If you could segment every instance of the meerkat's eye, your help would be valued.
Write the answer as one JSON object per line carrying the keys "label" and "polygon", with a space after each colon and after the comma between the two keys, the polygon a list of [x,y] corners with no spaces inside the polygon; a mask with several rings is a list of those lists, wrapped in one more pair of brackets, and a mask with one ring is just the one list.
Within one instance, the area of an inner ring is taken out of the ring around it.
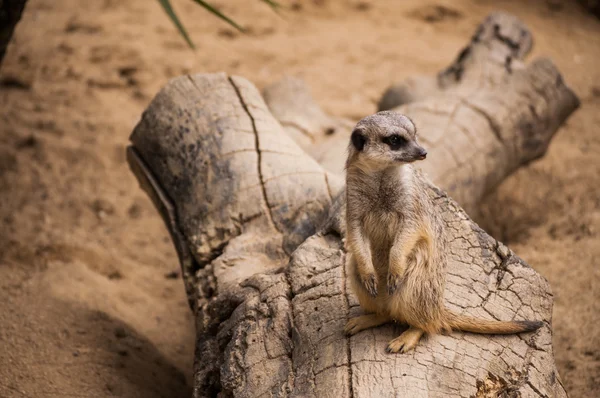
{"label": "meerkat's eye", "polygon": [[386,144],[393,150],[397,150],[401,148],[406,145],[408,141],[403,137],[399,135],[395,134],[397,135],[392,135],[384,138],[383,141]]}

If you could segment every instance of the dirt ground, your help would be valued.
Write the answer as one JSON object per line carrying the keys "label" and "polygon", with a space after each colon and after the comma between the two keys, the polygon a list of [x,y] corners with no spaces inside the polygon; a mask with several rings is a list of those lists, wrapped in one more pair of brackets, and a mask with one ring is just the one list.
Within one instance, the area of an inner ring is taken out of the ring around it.
{"label": "dirt ground", "polygon": [[319,102],[332,114],[356,119],[375,111],[375,103],[388,85],[416,73],[435,73],[450,62],[470,37],[478,23],[493,9],[502,9],[520,16],[535,34],[534,56],[550,56],[583,103],[556,136],[546,157],[513,174],[486,202],[479,222],[496,237],[504,241],[550,281],[555,295],[554,322],[556,359],[563,382],[572,397],[591,397],[599,392],[600,378],[600,72],[600,21],[581,12],[575,2],[545,1],[422,0],[390,1],[301,1],[279,17],[260,1],[214,0],[222,9],[250,30],[242,36],[189,1],[173,0],[197,47],[195,53],[189,50],[155,1],[141,0],[118,1],[30,0],[0,73],[0,396],[5,397],[175,397],[190,396],[194,329],[174,251],[162,221],[128,169],[124,156],[129,134],[153,95],[171,78],[186,73],[224,71],[245,76],[261,87],[289,73],[305,78]]}

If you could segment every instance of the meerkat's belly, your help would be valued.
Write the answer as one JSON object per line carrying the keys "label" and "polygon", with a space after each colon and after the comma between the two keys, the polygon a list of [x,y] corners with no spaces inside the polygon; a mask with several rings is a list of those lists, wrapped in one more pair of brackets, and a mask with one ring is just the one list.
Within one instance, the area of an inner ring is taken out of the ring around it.
{"label": "meerkat's belly", "polygon": [[[412,304],[414,300],[413,291],[407,291],[405,286],[392,296],[388,295],[387,282],[389,267],[389,254],[395,240],[397,234],[405,227],[402,216],[396,212],[376,211],[372,211],[365,217],[363,225],[365,233],[369,240],[371,248],[372,260],[377,276],[378,284],[378,296],[374,299],[377,303],[378,312],[391,317],[399,322],[406,322],[406,316],[411,317],[415,312],[415,308]],[[404,277],[410,279],[419,279],[424,275],[418,275],[411,271]],[[412,286],[418,286],[420,283],[408,283]]]}
{"label": "meerkat's belly", "polygon": [[393,212],[379,211],[374,211],[366,215],[363,221],[364,231],[367,236],[371,246],[371,251],[373,264],[378,275],[378,279],[383,283],[378,284],[382,286],[387,276],[389,253],[394,241],[397,232],[401,226],[401,220],[397,213]]}
{"label": "meerkat's belly", "polygon": [[384,211],[373,211],[366,214],[363,221],[364,231],[372,243],[379,244],[387,244],[391,245],[400,226],[400,218],[396,212]]}

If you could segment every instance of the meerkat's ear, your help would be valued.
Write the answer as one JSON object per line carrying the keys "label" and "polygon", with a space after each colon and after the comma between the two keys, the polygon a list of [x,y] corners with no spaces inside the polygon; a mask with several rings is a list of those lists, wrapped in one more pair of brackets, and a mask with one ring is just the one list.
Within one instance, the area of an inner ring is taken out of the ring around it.
{"label": "meerkat's ear", "polygon": [[365,145],[367,141],[367,139],[362,133],[360,130],[357,129],[352,132],[351,139],[353,145],[356,149],[359,152],[363,150]]}

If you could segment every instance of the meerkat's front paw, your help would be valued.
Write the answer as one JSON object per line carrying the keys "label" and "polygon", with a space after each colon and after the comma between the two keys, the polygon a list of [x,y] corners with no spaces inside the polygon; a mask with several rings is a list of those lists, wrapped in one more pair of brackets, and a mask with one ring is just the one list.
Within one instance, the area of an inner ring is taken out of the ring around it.
{"label": "meerkat's front paw", "polygon": [[370,273],[360,277],[361,281],[361,282],[364,287],[371,296],[375,298],[378,294],[377,283],[377,279],[375,274],[374,273]]}
{"label": "meerkat's front paw", "polygon": [[403,281],[404,277],[404,273],[399,273],[390,271],[388,274],[387,281],[387,287],[388,293],[389,295],[393,295],[398,289],[401,285]]}

